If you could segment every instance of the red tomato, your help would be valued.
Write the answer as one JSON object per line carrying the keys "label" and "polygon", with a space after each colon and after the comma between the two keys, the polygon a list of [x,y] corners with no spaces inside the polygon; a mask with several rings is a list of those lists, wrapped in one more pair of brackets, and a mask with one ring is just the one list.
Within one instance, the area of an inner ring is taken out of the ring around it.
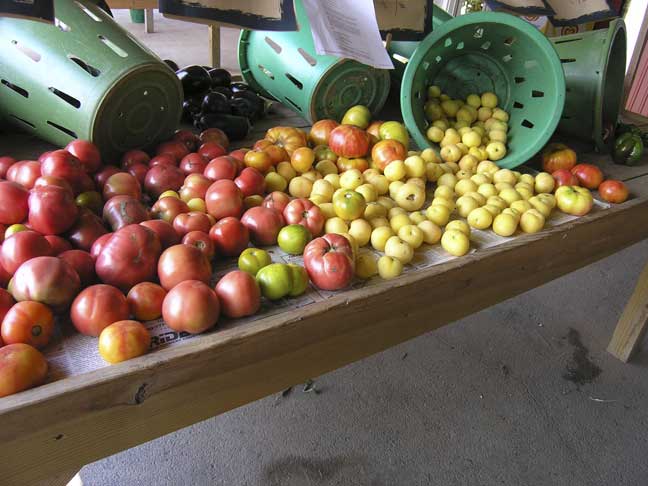
{"label": "red tomato", "polygon": [[27,190],[21,186],[15,183],[7,181],[0,181],[0,224],[9,225],[19,223],[25,220],[28,214],[28,200],[29,194]]}
{"label": "red tomato", "polygon": [[74,155],[65,150],[55,150],[44,157],[41,163],[41,174],[45,176],[52,176],[62,178],[69,182],[75,193],[82,192],[83,181],[88,177],[81,163]]}
{"label": "red tomato", "polygon": [[61,253],[58,257],[71,265],[79,276],[81,287],[84,288],[96,281],[95,262],[93,258],[89,252],[81,250],[69,250]]}
{"label": "red tomato", "polygon": [[61,253],[72,249],[72,246],[69,241],[62,237],[57,235],[46,235],[45,238],[50,245],[51,249],[50,256],[57,256]]}
{"label": "red tomato", "polygon": [[342,125],[330,131],[329,140],[329,146],[336,155],[349,158],[356,158],[363,157],[369,152],[369,135],[363,130],[357,127],[350,125]]}
{"label": "red tomato", "polygon": [[201,281],[189,280],[181,282],[170,290],[163,301],[162,315],[164,320],[169,327],[179,332],[188,332],[192,334],[201,333],[215,326],[218,320],[220,312],[220,305],[217,295],[208,285]]}
{"label": "red tomato", "polygon": [[188,213],[190,210],[185,202],[173,196],[167,196],[157,200],[153,206],[151,212],[153,218],[160,219],[172,223],[179,214]]}
{"label": "red tomato", "polygon": [[155,232],[139,224],[132,224],[122,228],[114,233],[112,237],[107,241],[97,258],[95,268],[97,275],[103,282],[117,287],[124,291],[128,291],[132,286],[143,281],[152,281],[155,277],[157,260],[161,251],[160,241]]}
{"label": "red tomato", "polygon": [[0,262],[5,270],[10,274],[14,274],[19,267],[25,262],[35,257],[51,255],[52,249],[48,241],[40,234],[34,231],[20,231],[7,238],[0,249]]}
{"label": "red tomato", "polygon": [[70,184],[65,180],[57,177],[49,176],[39,176],[34,183],[34,187],[40,187],[52,185],[60,187],[67,190],[71,193],[73,192]]}
{"label": "red tomato", "polygon": [[287,205],[283,212],[283,216],[286,224],[298,224],[307,228],[313,236],[319,236],[324,228],[325,218],[319,207],[307,199],[300,198],[292,201]]}
{"label": "red tomato", "polygon": [[403,161],[407,156],[407,149],[403,144],[396,140],[391,139],[389,140],[381,140],[374,145],[371,151],[371,155],[374,162],[381,171],[383,171],[391,161],[399,160]]}
{"label": "red tomato", "polygon": [[305,247],[303,255],[304,266],[312,282],[319,288],[325,290],[339,290],[348,287],[353,279],[354,271],[354,258],[352,246],[345,237],[337,234],[328,234],[313,240]]}
{"label": "red tomato", "polygon": [[314,123],[310,130],[308,137],[309,140],[313,146],[324,145],[328,145],[328,141],[331,131],[339,126],[339,123],[337,121],[329,119],[323,119]]}
{"label": "red tomato", "polygon": [[205,213],[194,211],[180,214],[173,219],[173,226],[177,233],[182,237],[192,231],[201,231],[205,233],[208,233],[212,225],[209,219]]}
{"label": "red tomato", "polygon": [[576,165],[571,169],[571,173],[576,176],[581,186],[591,189],[597,189],[603,181],[604,177],[602,172],[596,165],[581,163]]}
{"label": "red tomato", "polygon": [[172,155],[168,154],[161,154],[152,158],[148,164],[150,168],[154,167],[158,165],[168,165],[177,166],[178,162]]}
{"label": "red tomato", "polygon": [[7,172],[9,169],[16,161],[14,158],[7,156],[0,156],[0,178],[4,179],[6,176]]}
{"label": "red tomato", "polygon": [[543,150],[542,157],[542,163],[543,171],[553,174],[556,171],[560,169],[570,170],[577,164],[577,157],[576,152],[571,149],[566,145],[558,143],[551,143]]}
{"label": "red tomato", "polygon": [[240,270],[236,270],[228,273],[220,279],[215,289],[222,307],[223,314],[231,318],[236,318],[253,315],[259,310],[261,303],[261,294],[259,286],[255,279],[248,273]]}
{"label": "red tomato", "polygon": [[145,189],[148,194],[155,198],[159,197],[164,192],[168,190],[178,191],[182,185],[185,177],[185,175],[177,166],[164,164],[165,165],[157,165],[150,168],[145,177]]}
{"label": "red tomato", "polygon": [[629,196],[629,192],[628,188],[624,182],[617,180],[607,180],[599,184],[598,191],[602,199],[608,202],[617,204],[625,202]]}
{"label": "red tomato", "polygon": [[134,176],[126,172],[120,172],[115,174],[114,174],[107,179],[103,187],[103,197],[106,201],[115,196],[122,195],[130,196],[136,199],[141,199],[141,189],[138,181]]}
{"label": "red tomato", "polygon": [[194,152],[197,148],[200,142],[199,138],[195,134],[188,130],[178,130],[174,133],[173,140],[183,142],[187,148],[190,152]]}
{"label": "red tomato", "polygon": [[104,167],[101,171],[96,173],[94,176],[94,180],[99,190],[102,190],[105,183],[108,178],[114,174],[121,172],[120,169],[113,165],[109,165]]}
{"label": "red tomato", "polygon": [[157,149],[156,155],[167,154],[171,155],[176,160],[176,165],[183,157],[189,153],[189,151],[184,143],[177,141],[170,141],[160,144]]}
{"label": "red tomato", "polygon": [[162,251],[169,247],[180,243],[180,237],[171,224],[166,221],[159,219],[155,219],[142,222],[141,225],[146,227],[155,232],[160,240]]}
{"label": "red tomato", "polygon": [[39,302],[31,301],[23,301],[15,304],[7,313],[2,322],[1,331],[2,339],[5,344],[10,344],[23,343],[33,346],[38,349],[42,349],[49,343],[54,331],[54,318],[51,310],[45,305]]}
{"label": "red tomato", "polygon": [[145,354],[150,347],[151,337],[149,332],[144,325],[137,321],[129,320],[123,320],[112,323],[101,332],[98,342],[98,349],[100,354],[104,360],[112,364],[118,363]]}
{"label": "red tomato", "polygon": [[254,243],[267,246],[277,244],[277,234],[285,224],[283,217],[278,211],[263,206],[259,206],[248,209],[242,217],[241,221],[248,229],[250,233],[251,239]]}
{"label": "red tomato", "polygon": [[213,181],[201,174],[191,174],[186,177],[183,185],[179,192],[180,198],[184,201],[188,201],[194,198],[199,198],[204,200],[207,190]]}
{"label": "red tomato", "polygon": [[109,224],[114,232],[128,225],[136,224],[149,219],[149,213],[142,203],[138,200],[130,196],[121,195],[113,197],[104,204],[103,215],[103,219]]}
{"label": "red tomato", "polygon": [[101,166],[101,156],[97,147],[92,143],[90,141],[77,139],[70,142],[64,149],[75,156],[80,162],[86,172],[90,174],[95,173]]}
{"label": "red tomato", "polygon": [[556,187],[565,186],[563,185],[574,186],[578,186],[579,182],[578,178],[574,175],[567,169],[558,169],[551,174],[556,182]]}
{"label": "red tomato", "polygon": [[256,169],[249,167],[243,169],[240,174],[234,181],[245,197],[256,195],[263,195],[265,192],[266,183],[263,174]]}
{"label": "red tomato", "polygon": [[67,233],[67,238],[76,248],[87,251],[90,251],[94,243],[98,238],[108,233],[100,218],[88,209],[83,208],[80,212],[77,221]]}
{"label": "red tomato", "polygon": [[199,138],[201,143],[212,142],[216,143],[227,149],[229,146],[229,140],[226,134],[221,130],[217,128],[209,128],[202,132]]}
{"label": "red tomato", "polygon": [[41,176],[41,165],[38,161],[24,160],[15,163],[9,168],[6,175],[6,179],[10,181],[15,182],[28,189],[33,188],[37,179]]}
{"label": "red tomato", "polygon": [[238,163],[232,156],[222,156],[213,159],[208,163],[203,172],[204,176],[213,181],[224,179],[234,180],[238,172]]}
{"label": "red tomato", "polygon": [[140,188],[144,185],[146,174],[148,173],[149,167],[143,164],[133,164],[127,169],[129,174],[133,176],[139,182]]}
{"label": "red tomato", "polygon": [[28,218],[30,226],[35,230],[45,235],[54,234],[60,234],[68,230],[75,222],[79,212],[72,193],[65,189],[55,186],[43,186],[35,189],[31,191],[28,201],[29,207],[29,214]]}
{"label": "red tomato", "polygon": [[229,153],[229,156],[233,158],[238,162],[239,170],[241,170],[245,166],[243,165],[245,154],[250,150],[248,149],[242,148],[244,149],[238,149],[233,151]]}
{"label": "red tomato", "polygon": [[[4,318],[6,314],[16,302],[8,291],[4,289],[0,289],[0,324]],[[0,347],[2,346],[0,343]]]}
{"label": "red tomato", "polygon": [[95,262],[103,248],[111,237],[115,234],[111,232],[101,236],[93,243],[90,252],[91,255],[95,261]]}
{"label": "red tomato", "polygon": [[130,312],[137,320],[144,321],[149,321],[157,319],[162,316],[162,304],[167,292],[160,285],[149,282],[143,282],[132,287],[127,296]]}
{"label": "red tomato", "polygon": [[200,250],[194,246],[179,244],[171,247],[165,250],[160,257],[158,263],[158,274],[160,282],[163,288],[169,290],[181,282],[188,280],[198,280],[205,283],[209,283],[212,274],[212,270],[210,262]]}
{"label": "red tomato", "polygon": [[[12,276],[0,265],[0,286],[3,287],[7,287],[9,283]],[[1,342],[0,345],[1,347]]]}
{"label": "red tomato", "polygon": [[191,153],[183,157],[179,165],[180,170],[186,175],[193,174],[202,174],[207,166],[207,162],[203,156],[197,153]]}
{"label": "red tomato", "polygon": [[366,130],[370,137],[372,143],[376,143],[381,138],[379,132],[380,126],[385,122],[381,120],[377,120],[370,123]]}
{"label": "red tomato", "polygon": [[50,306],[55,311],[66,309],[80,289],[80,279],[75,270],[66,262],[56,257],[46,256],[40,256],[29,260],[21,265],[14,274],[9,290],[16,301],[34,300]]}
{"label": "red tomato", "polygon": [[274,191],[266,196],[263,202],[262,206],[269,208],[274,209],[283,214],[285,208],[291,200],[290,196],[283,192],[279,191]]}
{"label": "red tomato", "polygon": [[213,159],[228,154],[225,148],[217,143],[213,142],[204,142],[200,147],[197,153],[202,156],[205,161],[207,162]]}
{"label": "red tomato", "polygon": [[36,349],[29,345],[20,343],[5,346],[0,349],[0,397],[7,396],[33,387],[42,384],[45,380],[48,369],[48,365],[44,356]]}
{"label": "red tomato", "polygon": [[70,317],[73,324],[78,331],[82,334],[92,336],[99,336],[103,329],[112,323],[121,320],[128,319],[129,315],[129,306],[126,298],[120,290],[110,285],[99,284],[88,287],[79,293],[72,304],[70,311]]}
{"label": "red tomato", "polygon": [[120,161],[120,165],[123,169],[127,169],[132,166],[137,164],[148,165],[150,161],[149,155],[145,152],[141,150],[131,150],[124,153]]}
{"label": "red tomato", "polygon": [[242,224],[238,218],[232,217],[226,217],[217,222],[210,230],[209,235],[215,245],[217,254],[227,256],[237,256],[249,245],[249,232],[246,226]]}
{"label": "red tomato", "polygon": [[182,240],[182,244],[193,246],[199,249],[210,261],[214,258],[215,254],[215,247],[213,242],[207,233],[202,231],[190,231],[184,235]]}
{"label": "red tomato", "polygon": [[205,200],[208,213],[218,220],[229,216],[240,217],[243,207],[243,194],[233,181],[222,179],[214,182],[209,188],[206,193]]}

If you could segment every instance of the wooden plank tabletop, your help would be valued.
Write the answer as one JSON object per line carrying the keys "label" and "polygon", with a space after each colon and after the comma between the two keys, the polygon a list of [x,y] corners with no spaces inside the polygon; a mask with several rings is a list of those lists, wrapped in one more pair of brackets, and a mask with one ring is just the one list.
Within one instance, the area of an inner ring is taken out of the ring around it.
{"label": "wooden plank tabletop", "polygon": [[[632,168],[604,165],[605,171],[627,181],[633,196],[628,202],[535,234],[518,237],[509,242],[366,288],[342,292],[327,300],[251,322],[231,324],[223,329],[118,365],[61,380],[0,400],[0,449],[4,485],[31,484],[40,481],[227,411],[358,360],[442,326],[573,271],[648,237],[648,165]],[[30,138],[12,136],[14,152],[21,157],[32,157],[48,146],[41,144],[20,145]],[[253,134],[256,138],[269,126],[291,122],[280,114],[257,125]],[[0,146],[5,147],[7,139],[0,135]]]}

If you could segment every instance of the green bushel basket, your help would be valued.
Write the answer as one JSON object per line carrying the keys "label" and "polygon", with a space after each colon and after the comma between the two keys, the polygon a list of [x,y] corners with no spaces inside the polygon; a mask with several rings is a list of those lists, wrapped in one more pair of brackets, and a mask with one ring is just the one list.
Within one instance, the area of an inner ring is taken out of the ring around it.
{"label": "green bushel basket", "polygon": [[558,37],[551,40],[559,55],[565,72],[567,87],[567,94],[565,106],[558,130],[563,134],[594,142],[600,152],[610,151],[623,98],[626,63],[626,31],[623,19],[616,19],[610,23],[610,28]]}
{"label": "green bushel basket", "polygon": [[466,99],[472,93],[494,92],[498,97],[500,106],[510,114],[509,127],[508,154],[497,162],[500,167],[513,168],[525,163],[541,150],[552,135],[560,119],[565,101],[565,79],[560,60],[550,41],[532,25],[512,15],[492,12],[485,12],[456,17],[444,23],[422,41],[407,64],[401,89],[401,106],[406,126],[421,149],[432,145],[426,137],[427,121],[424,112],[427,86],[439,85],[443,92],[454,98]]}
{"label": "green bushel basket", "polygon": [[[387,49],[392,59],[394,65],[394,69],[391,73],[393,81],[400,83],[403,77],[407,64],[419,45],[420,41],[393,41],[388,43]],[[436,5],[433,5],[433,31],[449,20],[453,18],[449,13]]]}
{"label": "green bushel basket", "polygon": [[18,19],[0,18],[0,118],[59,146],[63,146],[75,138],[88,139],[97,144],[105,158],[110,159],[130,149],[150,146],[172,135],[181,118],[182,87],[174,72],[124,30],[108,15],[95,4],[81,0],[55,0],[56,21],[54,25]]}
{"label": "green bushel basket", "polygon": [[296,19],[301,30],[293,32],[242,31],[239,42],[238,55],[243,78],[254,90],[265,96],[279,101],[311,122],[325,118],[340,120],[349,107],[360,104],[367,106],[372,113],[377,113],[383,106],[389,93],[390,79],[388,70],[375,69],[352,60],[316,54],[308,18],[300,0],[294,0]]}

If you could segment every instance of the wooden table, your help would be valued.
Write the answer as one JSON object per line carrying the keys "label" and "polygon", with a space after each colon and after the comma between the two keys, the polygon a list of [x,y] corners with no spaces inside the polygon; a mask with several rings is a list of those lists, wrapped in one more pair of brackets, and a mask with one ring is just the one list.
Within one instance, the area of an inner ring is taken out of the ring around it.
{"label": "wooden table", "polygon": [[[65,484],[83,465],[227,411],[358,360],[445,325],[580,268],[648,237],[648,165],[632,168],[618,167],[601,158],[600,162],[608,175],[626,180],[634,197],[628,202],[539,233],[516,238],[507,243],[364,289],[342,292],[331,299],[250,323],[235,325],[118,365],[58,381],[0,400],[0,451],[3,485]],[[621,359],[627,360],[646,329],[648,294],[648,266],[614,334],[609,350]],[[301,119],[280,117],[261,121],[251,138],[258,138],[267,127],[279,124],[305,125]],[[19,156],[38,153],[42,147],[25,144]],[[0,135],[0,146],[7,146]]]}

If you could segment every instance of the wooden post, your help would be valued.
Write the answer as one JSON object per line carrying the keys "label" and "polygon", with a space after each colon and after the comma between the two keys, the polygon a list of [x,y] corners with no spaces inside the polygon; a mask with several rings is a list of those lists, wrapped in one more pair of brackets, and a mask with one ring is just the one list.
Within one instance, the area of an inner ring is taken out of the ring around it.
{"label": "wooden post", "polygon": [[648,266],[647,264],[640,276],[636,287],[620,318],[616,327],[611,341],[606,350],[619,359],[624,362],[628,362],[632,356],[645,333],[648,328]]}
{"label": "wooden post", "polygon": [[153,9],[145,9],[145,29],[146,33],[153,33],[154,31],[154,13]]}
{"label": "wooden post", "polygon": [[220,26],[217,24],[211,24],[208,26],[209,32],[209,44],[210,62],[211,66],[216,68],[221,66],[220,47]]}

